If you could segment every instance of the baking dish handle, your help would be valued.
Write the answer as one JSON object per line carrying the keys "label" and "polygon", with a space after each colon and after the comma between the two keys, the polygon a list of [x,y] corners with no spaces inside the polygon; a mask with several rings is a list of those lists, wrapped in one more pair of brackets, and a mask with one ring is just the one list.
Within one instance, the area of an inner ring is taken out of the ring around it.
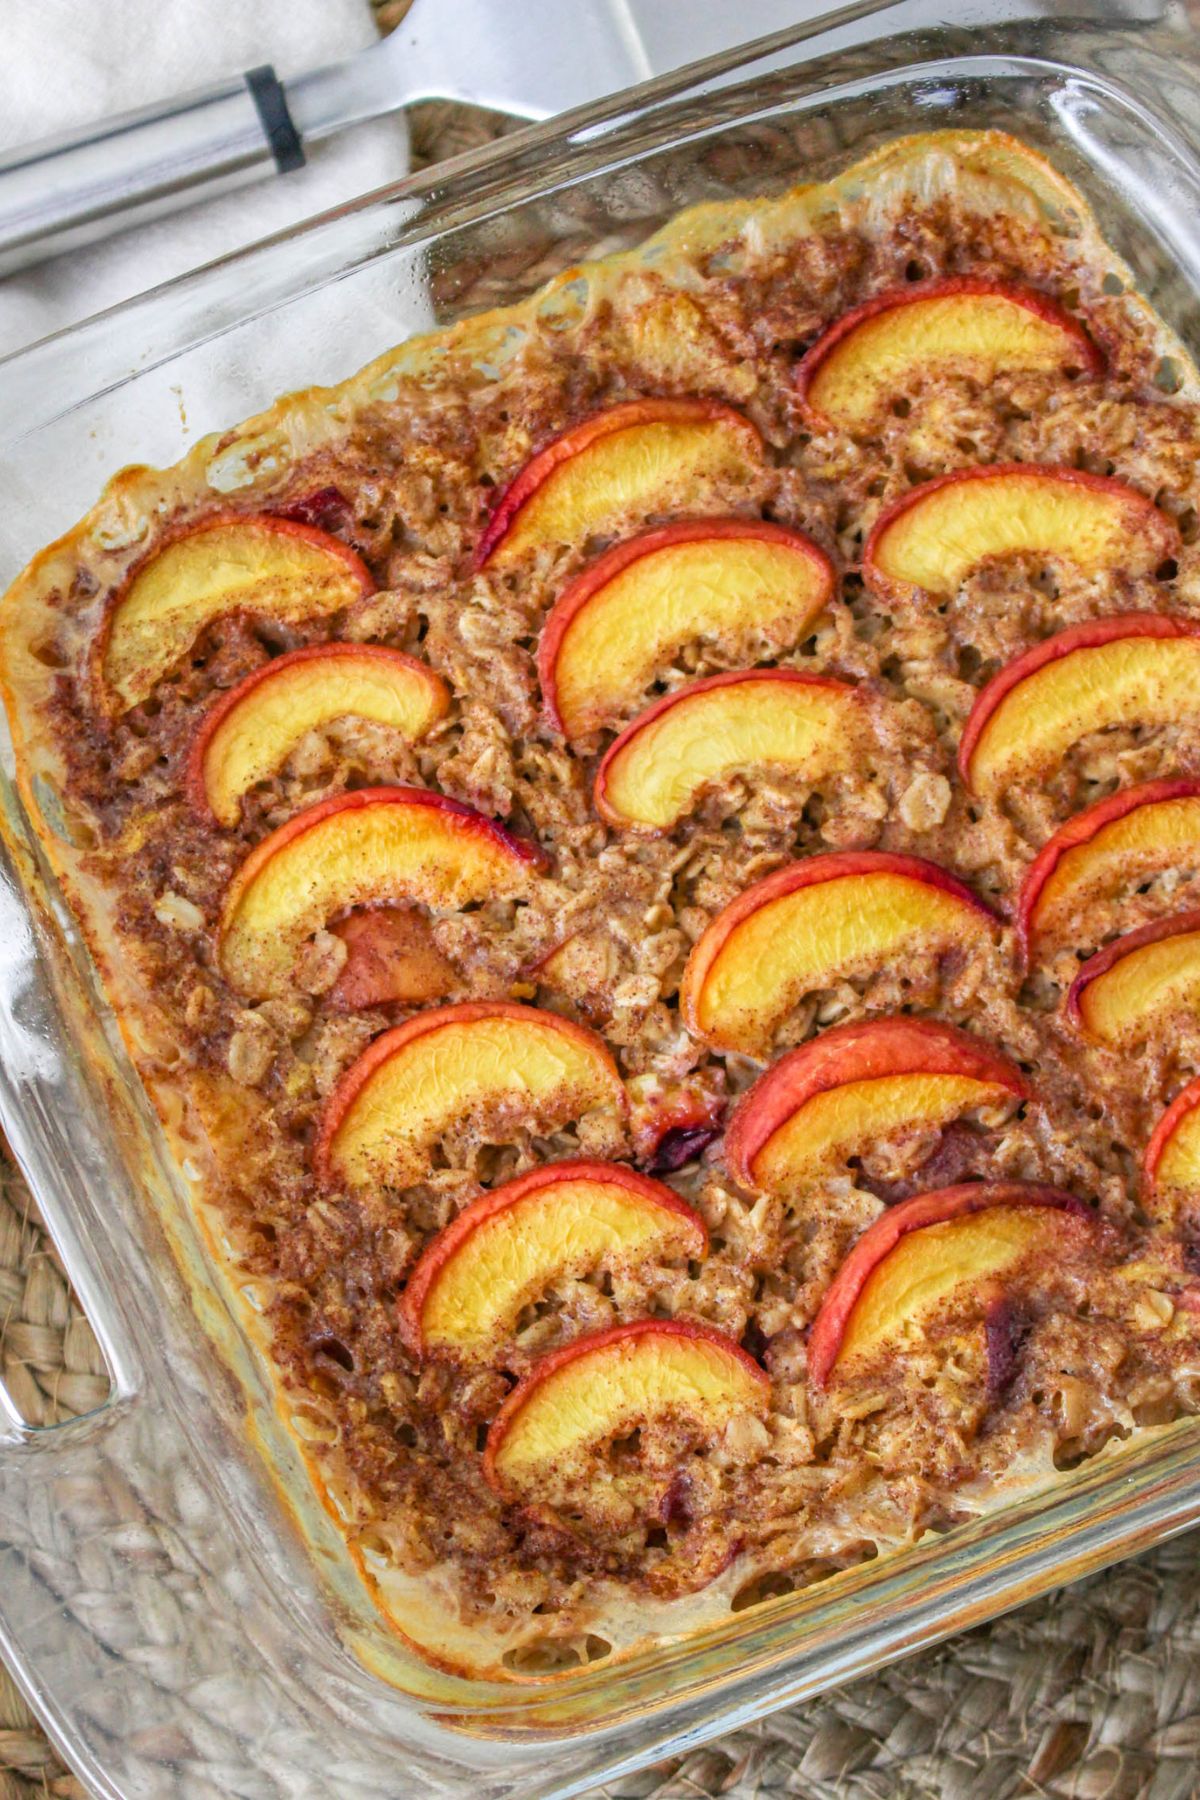
{"label": "baking dish handle", "polygon": [[115,1298],[105,1272],[115,1255],[120,1266],[131,1266],[136,1242],[114,1189],[114,1148],[87,1091],[87,1068],[101,1080],[108,1056],[98,1040],[69,1051],[63,1029],[63,1010],[83,1012],[71,1003],[85,983],[79,945],[49,918],[23,901],[18,870],[32,853],[20,821],[19,803],[6,781],[0,778],[0,1125],[98,1343],[110,1380],[109,1398],[90,1415],[57,1427],[30,1431],[7,1389],[0,1396],[0,1443],[21,1450],[39,1440],[67,1440],[134,1399],[146,1386],[141,1344],[145,1328]]}

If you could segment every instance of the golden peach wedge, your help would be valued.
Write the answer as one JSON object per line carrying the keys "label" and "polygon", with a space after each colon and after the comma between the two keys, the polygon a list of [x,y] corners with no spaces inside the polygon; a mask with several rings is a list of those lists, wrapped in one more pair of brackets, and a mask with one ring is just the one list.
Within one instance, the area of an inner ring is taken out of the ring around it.
{"label": "golden peach wedge", "polygon": [[467,1002],[426,1011],[378,1037],[351,1066],[326,1101],[314,1153],[315,1171],[325,1184],[357,1188],[374,1182],[396,1187],[410,1185],[427,1173],[429,1152],[447,1130],[471,1120],[502,1134],[489,1141],[502,1142],[513,1133],[530,1129],[544,1134],[597,1109],[624,1115],[627,1099],[611,1053],[596,1034],[555,1014],[513,1002]]}
{"label": "golden peach wedge", "polygon": [[644,1319],[584,1337],[542,1358],[506,1399],[489,1431],[483,1462],[486,1479],[503,1497],[518,1500],[539,1497],[548,1478],[558,1486],[610,1440],[650,1427],[665,1416],[684,1415],[711,1439],[739,1414],[765,1415],[770,1398],[767,1374],[730,1338],[709,1326],[691,1321]]}
{"label": "golden peach wedge", "polygon": [[731,672],[702,679],[663,697],[641,714],[619,735],[601,761],[594,785],[595,810],[613,827],[666,831],[693,810],[708,789],[739,774],[778,771],[812,783],[853,766],[862,735],[863,703],[853,687],[832,678],[793,671],[768,669]]}
{"label": "golden peach wedge", "polygon": [[528,894],[543,859],[536,845],[517,838],[469,807],[427,790],[399,786],[351,791],[320,802],[292,817],[254,848],[235,875],[226,894],[218,935],[218,965],[231,986],[246,997],[263,998],[286,991],[305,941],[332,920],[356,908],[407,901],[444,913],[494,897],[519,898]]}
{"label": "golden peach wedge", "polygon": [[946,1024],[906,1017],[893,1017],[832,1028],[782,1057],[741,1099],[725,1132],[724,1151],[728,1168],[746,1186],[777,1194],[796,1191],[878,1141],[909,1131],[943,1127],[959,1116],[979,1108],[1012,1107],[1029,1097],[1029,1087],[1017,1067],[989,1046]]}
{"label": "golden peach wedge", "polygon": [[1123,886],[1133,886],[1159,871],[1187,867],[1200,868],[1200,780],[1164,779],[1117,792],[1073,817],[1051,837],[1027,870],[1018,899],[1017,922],[1019,939],[1027,961],[1043,936],[1060,934],[1069,928],[1072,912],[1085,902]]}
{"label": "golden peach wedge", "polygon": [[1193,1013],[1200,1002],[1200,909],[1162,919],[1115,939],[1083,964],[1069,991],[1066,1009],[1068,1019],[1087,1036],[1114,1048],[1130,1046],[1151,1037],[1182,1011]]}
{"label": "golden peach wedge", "polygon": [[140,562],[117,595],[108,616],[101,651],[101,676],[106,689],[127,709],[145,700],[158,682],[175,667],[204,628],[218,617],[237,613],[255,615],[281,624],[331,617],[376,588],[373,578],[359,556],[340,540],[312,526],[268,514],[221,514],[185,528]]}
{"label": "golden peach wedge", "polygon": [[706,1253],[707,1233],[700,1215],[670,1188],[619,1164],[577,1160],[539,1168],[476,1198],[430,1242],[415,1266],[400,1302],[401,1329],[415,1354],[448,1353],[469,1361],[485,1355],[510,1335],[522,1310],[557,1280],[598,1270],[628,1267],[650,1257],[700,1258]]}
{"label": "golden peach wedge", "polygon": [[1027,288],[977,277],[955,277],[889,291],[850,311],[828,328],[807,351],[796,368],[796,387],[810,420],[820,429],[836,428],[852,432],[872,429],[893,398],[905,395],[917,380],[947,375],[966,376],[982,386],[1011,371],[1100,373],[1104,361],[1084,328],[1052,298]]}
{"label": "golden peach wedge", "polygon": [[808,1339],[809,1377],[818,1389],[826,1387],[834,1371],[871,1355],[948,1302],[960,1290],[983,1306],[994,1294],[996,1285],[1039,1257],[1055,1256],[1083,1241],[1092,1218],[1083,1202],[1056,1188],[1025,1182],[970,1183],[919,1195],[888,1209],[857,1240],[826,1292]]}
{"label": "golden peach wedge", "polygon": [[960,740],[958,763],[963,782],[975,794],[992,797],[1013,783],[1037,780],[1054,771],[1076,742],[1091,733],[1116,726],[1164,726],[1193,715],[1200,706],[1200,620],[1157,614],[1126,614],[1086,621],[1050,637],[1014,659],[985,685],[976,699]]}
{"label": "golden peach wedge", "polygon": [[1200,1076],[1186,1085],[1161,1115],[1148,1142],[1143,1159],[1143,1177],[1148,1196],[1157,1204],[1165,1194],[1174,1191],[1200,1193]]}
{"label": "golden peach wedge", "polygon": [[786,865],[746,890],[716,915],[691,952],[681,986],[681,1007],[688,1029],[718,1049],[760,1056],[780,1023],[805,994],[871,971],[904,955],[943,950],[991,935],[999,922],[989,908],[960,880],[925,859],[880,852],[845,852],[820,855]]}
{"label": "golden peach wedge", "polygon": [[1149,500],[1120,481],[1076,470],[1017,463],[973,468],[948,474],[911,490],[883,512],[870,533],[863,554],[863,575],[870,588],[887,598],[954,594],[969,575],[990,560],[1025,553],[1067,562],[1088,573],[1115,569],[1134,576],[1152,571],[1179,550],[1177,527]]}
{"label": "golden peach wedge", "polygon": [[826,554],[801,533],[760,521],[717,519],[676,522],[612,547],[570,582],[549,613],[539,638],[538,669],[547,713],[553,725],[572,741],[606,727],[625,716],[687,645],[712,640],[756,652],[764,643],[781,651],[797,642],[834,595],[834,571]]}
{"label": "golden peach wedge", "polygon": [[540,546],[580,546],[612,530],[630,511],[643,515],[664,510],[702,510],[725,483],[745,481],[761,469],[762,439],[756,427],[734,408],[711,400],[647,398],[616,405],[589,417],[557,437],[532,458],[500,497],[476,551],[475,567],[507,568]]}
{"label": "golden peach wedge", "polygon": [[382,646],[332,642],[304,648],[273,659],[232,688],[208,712],[194,740],[187,767],[187,793],[198,814],[228,828],[237,825],[244,794],[277,772],[305,733],[345,718],[357,718],[390,728],[412,743],[424,736],[449,708],[449,691],[439,675],[413,657]]}

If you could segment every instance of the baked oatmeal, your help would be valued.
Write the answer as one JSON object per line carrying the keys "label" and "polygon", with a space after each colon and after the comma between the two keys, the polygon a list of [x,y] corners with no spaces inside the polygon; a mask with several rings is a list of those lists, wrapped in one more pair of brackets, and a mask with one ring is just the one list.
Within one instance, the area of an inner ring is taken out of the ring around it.
{"label": "baked oatmeal", "polygon": [[422,1653],[451,1667],[529,1677],[705,1622],[961,1521],[1145,1428],[1200,1409],[1200,387],[1188,360],[1101,241],[1080,197],[1038,156],[999,133],[947,132],[895,142],[826,185],[688,212],[638,251],[569,271],[526,302],[405,346],[338,388],[296,395],[164,471],[124,470],[83,524],[39,557],[7,596],[0,649],[23,801],[80,924],[177,1159],[200,1172],[195,1203],[313,1477],[382,1607]]}

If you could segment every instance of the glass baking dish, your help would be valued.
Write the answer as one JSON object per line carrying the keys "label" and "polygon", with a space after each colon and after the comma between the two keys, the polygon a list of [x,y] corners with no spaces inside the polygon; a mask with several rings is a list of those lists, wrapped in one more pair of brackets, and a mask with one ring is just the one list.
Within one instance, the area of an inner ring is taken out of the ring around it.
{"label": "glass baking dish", "polygon": [[[0,1648],[68,1761],[102,1795],[271,1796],[567,1796],[815,1693],[1200,1521],[1200,1420],[1149,1431],[973,1523],[625,1661],[499,1685],[452,1677],[407,1657],[377,1617],[277,1418],[267,1382],[205,1260],[188,1203],[188,1168],[171,1166],[73,928],[19,811],[5,734],[0,785],[7,850],[0,868],[0,1119],[104,1346],[114,1381],[105,1407],[55,1430],[27,1430],[6,1400],[0,1425]],[[894,135],[946,125],[1004,127],[1044,151],[1093,203],[1109,242],[1184,342],[1200,342],[1200,52],[1176,10],[1134,0],[1089,23],[992,3],[955,29],[923,28],[918,0],[864,5],[607,102],[396,187],[143,298],[0,365],[1,577],[69,525],[122,461],[172,462],[201,434],[266,405],[285,388],[338,379],[411,333],[523,295],[579,258],[636,243],[686,204],[764,193],[825,176]]]}

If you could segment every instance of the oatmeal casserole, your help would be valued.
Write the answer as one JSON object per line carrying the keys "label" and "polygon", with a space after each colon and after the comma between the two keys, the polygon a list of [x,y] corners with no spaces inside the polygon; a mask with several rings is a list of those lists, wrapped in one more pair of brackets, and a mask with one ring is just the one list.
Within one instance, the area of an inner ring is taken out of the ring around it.
{"label": "oatmeal casserole", "polygon": [[338,387],[295,394],[165,470],[124,469],[90,515],[23,573],[4,601],[0,660],[24,806],[70,905],[205,1232],[213,1273],[270,1368],[281,1413],[381,1612],[420,1653],[449,1669],[528,1680],[693,1629],[986,1511],[1137,1432],[1200,1408],[1200,383],[1065,179],[1001,132],[949,131],[894,141],[827,184],[689,210],[637,250],[566,271],[524,303],[410,342]]}

